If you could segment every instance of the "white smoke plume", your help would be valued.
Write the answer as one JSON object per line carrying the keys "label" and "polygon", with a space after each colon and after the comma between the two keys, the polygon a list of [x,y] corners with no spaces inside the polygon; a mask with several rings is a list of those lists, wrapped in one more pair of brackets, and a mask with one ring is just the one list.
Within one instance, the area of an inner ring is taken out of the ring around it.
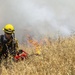
{"label": "white smoke plume", "polygon": [[19,40],[22,40],[22,38],[25,34],[26,33],[30,33],[34,35],[38,35],[36,36],[42,35],[57,36],[59,32],[62,36],[70,35],[72,31],[74,31],[75,26],[74,23],[75,25],[74,19],[75,21],[75,4],[74,6],[75,1],[73,0],[0,0],[0,26],[1,30],[0,28],[0,33],[2,33],[2,28],[3,28],[5,24],[10,23],[14,25],[16,30],[16,35]]}

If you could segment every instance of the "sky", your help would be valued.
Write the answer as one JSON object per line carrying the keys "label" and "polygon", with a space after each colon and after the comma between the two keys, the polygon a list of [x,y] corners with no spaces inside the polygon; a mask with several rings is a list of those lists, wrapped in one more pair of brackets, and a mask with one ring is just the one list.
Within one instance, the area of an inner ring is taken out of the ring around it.
{"label": "sky", "polygon": [[40,36],[44,36],[48,35],[48,36],[52,37],[56,36],[55,37],[59,35],[64,36],[71,35],[75,30],[75,3],[74,5],[75,1],[75,0],[0,0],[0,34],[4,33],[3,32],[2,29],[6,24],[11,23],[15,28],[16,37],[21,41],[25,38],[26,34],[32,34],[32,36],[36,36],[36,37]]}

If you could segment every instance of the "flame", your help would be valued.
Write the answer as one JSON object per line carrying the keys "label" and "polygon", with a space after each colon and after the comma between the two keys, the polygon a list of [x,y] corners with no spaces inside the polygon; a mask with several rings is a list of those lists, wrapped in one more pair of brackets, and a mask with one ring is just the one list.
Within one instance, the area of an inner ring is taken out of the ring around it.
{"label": "flame", "polygon": [[32,37],[28,35],[27,37],[29,42],[30,43],[35,47],[36,53],[36,54],[40,55],[41,53],[41,47],[37,40],[33,39]]}

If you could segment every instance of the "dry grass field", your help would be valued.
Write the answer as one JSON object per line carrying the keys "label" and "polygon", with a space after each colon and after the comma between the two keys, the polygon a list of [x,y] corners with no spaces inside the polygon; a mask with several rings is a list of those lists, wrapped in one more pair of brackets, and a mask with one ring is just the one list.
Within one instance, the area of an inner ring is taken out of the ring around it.
{"label": "dry grass field", "polygon": [[64,38],[60,38],[54,41],[51,41],[47,39],[45,40],[44,44],[42,44],[40,45],[41,55],[34,55],[35,53],[35,48],[31,46],[30,47],[23,45],[20,47],[22,48],[28,52],[30,54],[34,54],[32,55],[27,59],[23,60],[25,61],[20,61],[16,63],[12,61],[8,60],[7,69],[5,66],[3,61],[0,68],[0,71],[1,75],[75,75],[75,36],[71,36],[73,37]]}

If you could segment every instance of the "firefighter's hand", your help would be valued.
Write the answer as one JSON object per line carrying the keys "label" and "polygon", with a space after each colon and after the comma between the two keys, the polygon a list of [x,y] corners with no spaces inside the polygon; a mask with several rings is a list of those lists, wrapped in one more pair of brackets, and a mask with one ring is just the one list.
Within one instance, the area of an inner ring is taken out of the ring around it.
{"label": "firefighter's hand", "polygon": [[26,51],[20,50],[19,51],[14,57],[15,62],[16,61],[23,60],[28,57],[28,53],[24,52]]}

